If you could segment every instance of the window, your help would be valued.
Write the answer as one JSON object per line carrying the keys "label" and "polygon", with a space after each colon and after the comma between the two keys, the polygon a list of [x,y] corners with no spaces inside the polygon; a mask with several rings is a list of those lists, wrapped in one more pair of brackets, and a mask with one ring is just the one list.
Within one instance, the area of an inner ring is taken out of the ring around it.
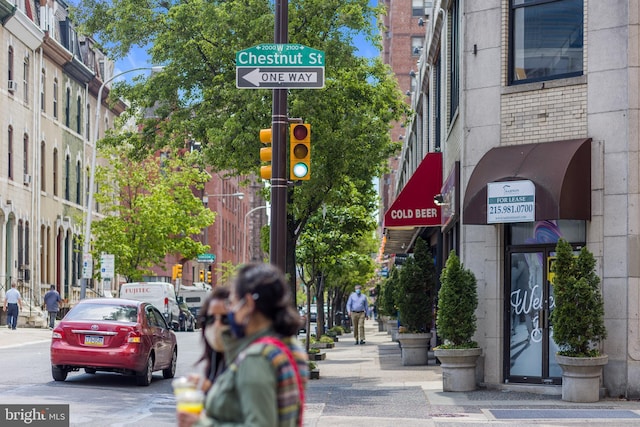
{"label": "window", "polygon": [[11,125],[10,127],[9,125],[7,134],[8,140],[7,139],[8,145],[8,155],[7,159],[8,163],[8,178],[13,180],[13,129]]}
{"label": "window", "polygon": [[29,102],[29,60],[27,56],[24,60],[23,69],[23,82],[24,98],[24,102],[28,104]]}
{"label": "window", "polygon": [[81,165],[80,161],[77,161],[76,168],[76,202],[77,204],[81,204],[81,183],[82,177],[81,170]]}
{"label": "window", "polygon": [[413,36],[415,37],[411,37],[411,54],[414,56],[419,56],[424,45],[424,37],[417,37]]}
{"label": "window", "polygon": [[68,154],[65,158],[65,196],[64,196],[66,200],[70,201],[70,157]]}
{"label": "window", "polygon": [[91,119],[90,108],[90,104],[87,104],[86,111],[86,123],[85,127],[86,131],[86,140],[90,141],[90,123]]}
{"label": "window", "polygon": [[54,79],[53,90],[53,113],[54,119],[58,120],[58,82],[57,78]]}
{"label": "window", "polygon": [[450,124],[456,112],[459,104],[460,58],[460,41],[459,34],[460,30],[459,9],[459,3],[457,0],[452,3],[450,12],[451,22],[451,37],[449,49],[450,61],[449,79],[450,83],[449,87],[450,91],[449,97],[450,99],[449,120]]}
{"label": "window", "polygon": [[77,110],[76,115],[76,130],[79,135],[81,133],[82,115],[82,105],[81,96],[79,95],[78,94],[76,106]]}
{"label": "window", "polygon": [[425,4],[424,0],[412,0],[412,16],[416,17],[417,16],[424,16],[425,14]]}
{"label": "window", "polygon": [[7,68],[8,72],[8,80],[14,80],[14,74],[13,70],[14,60],[14,54],[13,47],[10,46],[8,50],[8,64]]}
{"label": "window", "polygon": [[23,172],[25,175],[29,173],[28,164],[28,152],[29,138],[27,134],[24,134],[23,139]]}
{"label": "window", "polygon": [[46,76],[44,68],[41,73],[40,90],[40,104],[41,110],[44,114],[45,111],[46,105],[45,95],[46,81]]}
{"label": "window", "polygon": [[70,125],[70,104],[71,92],[70,87],[66,89],[65,110],[65,126],[69,127]]}
{"label": "window", "polygon": [[511,83],[520,83],[570,77],[582,75],[583,71],[583,0],[511,0],[511,8],[510,49],[509,78]]}
{"label": "window", "polygon": [[58,196],[58,151],[55,147],[53,153],[53,166],[52,170],[53,180],[53,190],[54,196]]}
{"label": "window", "polygon": [[46,192],[46,166],[45,168],[46,162],[46,144],[43,140],[41,143],[40,164],[40,169],[41,186],[40,190]]}

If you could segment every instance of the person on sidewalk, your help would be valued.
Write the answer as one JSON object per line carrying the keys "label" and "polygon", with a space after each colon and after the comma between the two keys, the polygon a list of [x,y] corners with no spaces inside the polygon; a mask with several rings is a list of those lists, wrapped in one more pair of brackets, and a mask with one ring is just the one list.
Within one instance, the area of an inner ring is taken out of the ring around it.
{"label": "person on sidewalk", "polygon": [[364,323],[365,319],[368,319],[368,304],[367,297],[361,293],[361,286],[357,285],[354,292],[349,296],[347,303],[347,311],[352,321],[352,325],[354,333],[355,343],[356,345],[361,344],[365,344],[365,332]]}
{"label": "person on sidewalk", "polygon": [[7,326],[13,330],[16,330],[19,311],[23,309],[22,303],[22,299],[20,293],[16,288],[17,284],[13,281],[11,289],[6,292],[5,297],[3,309],[7,312]]}
{"label": "person on sidewalk", "polygon": [[49,328],[52,329],[55,327],[55,321],[57,314],[59,310],[59,304],[62,300],[54,285],[51,285],[49,291],[45,294],[44,299],[44,304],[46,309],[48,313],[48,318]]}

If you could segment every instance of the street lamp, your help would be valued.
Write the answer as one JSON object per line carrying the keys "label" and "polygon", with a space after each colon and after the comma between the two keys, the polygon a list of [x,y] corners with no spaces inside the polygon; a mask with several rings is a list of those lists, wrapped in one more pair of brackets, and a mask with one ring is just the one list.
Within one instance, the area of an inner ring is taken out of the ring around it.
{"label": "street lamp", "polygon": [[[124,71],[113,76],[103,82],[98,91],[95,119],[94,134],[93,142],[94,144],[91,163],[89,189],[87,199],[87,217],[85,227],[85,232],[83,246],[83,263],[90,255],[90,238],[92,218],[92,209],[94,194],[95,176],[97,153],[97,142],[99,135],[100,114],[103,90],[106,85],[115,79],[125,74],[137,71],[146,70],[150,70],[156,72],[161,71],[164,67],[159,66],[155,67],[140,67]],[[84,273],[81,283],[81,290],[80,299],[86,298],[86,291],[87,283],[90,277],[84,277]],[[93,270],[93,263],[91,259],[91,266],[89,270],[90,276]]]}
{"label": "street lamp", "polygon": [[268,206],[259,206],[250,210],[245,214],[244,219],[244,238],[243,259],[243,263],[246,264],[247,260],[246,255],[248,242],[247,241],[248,230],[247,229],[247,219],[250,214],[258,210],[268,208]]}

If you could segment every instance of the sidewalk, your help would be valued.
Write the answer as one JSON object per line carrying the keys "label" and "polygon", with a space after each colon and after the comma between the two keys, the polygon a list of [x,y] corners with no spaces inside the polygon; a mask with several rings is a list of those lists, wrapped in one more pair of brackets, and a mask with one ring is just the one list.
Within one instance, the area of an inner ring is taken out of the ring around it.
{"label": "sidewalk", "polygon": [[39,342],[50,342],[52,330],[45,328],[41,328],[19,327],[15,330],[11,330],[5,325],[0,325],[0,348],[7,348],[19,346],[30,343]]}
{"label": "sidewalk", "polygon": [[397,427],[430,426],[463,427],[492,425],[513,426],[599,426],[603,425],[622,426],[640,426],[640,402],[615,399],[606,399],[592,404],[579,404],[561,401],[561,396],[541,395],[523,391],[524,386],[517,387],[519,392],[512,389],[500,390],[480,389],[474,392],[446,393],[442,392],[442,380],[440,367],[431,359],[428,366],[402,366],[399,347],[386,332],[377,332],[377,323],[369,319],[366,323],[366,344],[355,346],[352,334],[342,335],[335,348],[325,350],[327,355],[325,360],[317,362],[320,372],[320,380],[311,380],[308,387],[304,425],[318,427],[330,426],[369,427],[393,426]]}

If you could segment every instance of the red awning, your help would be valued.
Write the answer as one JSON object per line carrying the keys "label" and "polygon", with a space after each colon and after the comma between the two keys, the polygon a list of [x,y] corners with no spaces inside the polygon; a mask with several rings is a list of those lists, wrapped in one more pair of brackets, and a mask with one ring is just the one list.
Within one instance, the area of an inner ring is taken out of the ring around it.
{"label": "red awning", "polygon": [[434,196],[439,195],[442,184],[442,153],[436,152],[427,154],[385,214],[384,221],[384,228],[388,229],[401,228],[441,226],[441,208],[434,203]]}

